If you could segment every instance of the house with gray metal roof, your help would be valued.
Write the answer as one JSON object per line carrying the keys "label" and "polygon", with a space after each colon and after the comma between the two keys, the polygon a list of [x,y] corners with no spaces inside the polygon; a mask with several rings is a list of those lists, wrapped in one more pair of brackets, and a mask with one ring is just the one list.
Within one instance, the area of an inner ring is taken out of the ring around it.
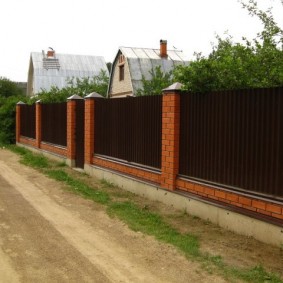
{"label": "house with gray metal roof", "polygon": [[53,85],[60,89],[67,86],[67,80],[71,78],[77,78],[82,79],[87,77],[91,78],[99,74],[102,70],[109,74],[105,60],[103,57],[99,56],[74,55],[68,54],[57,54],[54,50],[50,50],[45,53],[44,51],[40,52],[32,52],[30,56],[30,60],[28,73],[27,94],[29,96],[33,96],[43,90],[49,91]]}
{"label": "house with gray metal roof", "polygon": [[119,48],[119,49],[113,63],[110,78],[108,90],[108,97],[112,98],[130,96],[135,96],[138,89],[142,88],[142,80],[143,76],[147,80],[151,80],[151,76],[150,72],[158,66],[160,66],[163,73],[167,73],[178,65],[187,65],[189,62],[183,52],[178,50],[167,50],[167,40],[160,40],[160,49],[139,48],[123,47]]}

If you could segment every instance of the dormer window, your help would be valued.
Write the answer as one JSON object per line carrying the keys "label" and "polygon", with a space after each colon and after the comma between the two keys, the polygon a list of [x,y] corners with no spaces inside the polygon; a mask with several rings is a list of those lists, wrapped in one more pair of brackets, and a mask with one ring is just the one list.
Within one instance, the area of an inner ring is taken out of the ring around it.
{"label": "dormer window", "polygon": [[119,71],[119,81],[123,81],[124,80],[124,76],[125,68],[124,69],[125,63],[125,59],[124,55],[120,54],[118,61]]}
{"label": "dormer window", "polygon": [[119,64],[124,64],[125,62],[125,56],[122,54],[120,54],[119,59]]}
{"label": "dormer window", "polygon": [[119,66],[119,79],[120,81],[124,80],[124,65],[120,65],[122,66]]}

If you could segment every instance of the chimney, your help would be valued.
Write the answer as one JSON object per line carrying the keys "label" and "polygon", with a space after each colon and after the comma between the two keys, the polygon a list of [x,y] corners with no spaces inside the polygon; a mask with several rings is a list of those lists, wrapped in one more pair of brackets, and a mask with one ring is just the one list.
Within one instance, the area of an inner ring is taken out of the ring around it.
{"label": "chimney", "polygon": [[160,57],[162,58],[166,58],[168,57],[167,50],[167,40],[162,40],[161,38],[160,43]]}
{"label": "chimney", "polygon": [[51,58],[50,57],[54,58],[55,52],[53,49],[52,50],[48,50],[47,53],[47,58]]}

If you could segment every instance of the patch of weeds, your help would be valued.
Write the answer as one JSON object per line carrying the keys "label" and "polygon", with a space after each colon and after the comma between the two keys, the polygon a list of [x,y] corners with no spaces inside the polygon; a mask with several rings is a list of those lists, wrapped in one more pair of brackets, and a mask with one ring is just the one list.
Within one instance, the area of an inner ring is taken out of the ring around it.
{"label": "patch of weeds", "polygon": [[108,209],[109,214],[117,216],[122,220],[126,222],[131,229],[135,231],[139,231],[156,237],[157,239],[167,243],[175,246],[185,253],[189,257],[197,257],[200,255],[198,239],[194,236],[189,234],[182,234],[175,229],[170,226],[162,219],[160,215],[150,212],[149,210],[140,208],[136,205],[130,202],[117,202],[111,204]]}
{"label": "patch of weeds", "polygon": [[66,167],[67,166],[65,162],[66,161],[61,161],[63,162],[58,162],[56,165],[56,167]]}
{"label": "patch of weeds", "polygon": [[215,255],[217,256],[212,255],[214,256],[207,254],[203,254],[202,256],[202,260],[208,264],[208,265],[212,265],[211,264],[218,267],[218,268],[223,269],[225,265],[221,256]]}
{"label": "patch of weeds", "polygon": [[116,186],[114,184],[110,182],[105,179],[101,179],[103,180],[100,180],[101,185],[108,188],[113,188]]}
{"label": "patch of weeds", "polygon": [[46,173],[49,177],[53,179],[58,181],[63,182],[69,186],[72,191],[76,193],[81,195],[86,198],[102,204],[107,204],[110,200],[110,199],[109,195],[105,192],[100,190],[96,190],[91,187],[87,185],[83,182],[79,180],[73,178],[64,171],[62,170],[48,170]]}
{"label": "patch of weeds", "polygon": [[47,158],[42,155],[38,155],[30,153],[23,155],[21,162],[22,163],[31,167],[40,169],[44,168],[48,168],[49,167],[49,163],[47,159]]}
{"label": "patch of weeds", "polygon": [[69,176],[65,171],[61,170],[49,170],[46,174],[53,179],[57,181],[63,182],[67,182],[69,177]]}
{"label": "patch of weeds", "polygon": [[14,145],[8,145],[7,148],[13,152],[20,155],[24,155],[30,152],[30,151],[23,147],[18,146]]}
{"label": "patch of weeds", "polygon": [[226,274],[230,274],[235,277],[243,280],[246,282],[250,282],[265,283],[269,282],[270,283],[282,283],[282,281],[278,275],[276,274],[267,272],[262,266],[255,266],[254,268],[248,269],[238,269],[226,266],[225,268],[224,266],[224,270]]}
{"label": "patch of weeds", "polygon": [[206,271],[210,273],[214,270],[219,272],[227,279],[231,281],[240,279],[246,282],[268,283],[266,282],[274,283],[283,283],[279,276],[273,273],[268,272],[261,266],[256,266],[252,268],[248,269],[231,267],[231,266],[225,264],[221,256],[212,256],[208,254],[204,254],[206,255],[202,255],[201,259],[203,267]]}
{"label": "patch of weeds", "polygon": [[47,168],[49,167],[49,163],[48,159],[44,156],[40,154],[35,154],[28,150],[22,147],[15,146],[10,144],[9,149],[15,153],[21,155],[21,160],[20,162],[26,165],[31,167],[40,169]]}

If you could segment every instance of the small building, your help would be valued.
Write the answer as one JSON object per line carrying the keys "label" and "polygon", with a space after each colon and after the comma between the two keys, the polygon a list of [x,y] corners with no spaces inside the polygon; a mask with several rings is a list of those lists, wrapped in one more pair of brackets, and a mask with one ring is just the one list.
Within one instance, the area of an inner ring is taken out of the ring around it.
{"label": "small building", "polygon": [[32,52],[30,56],[30,60],[28,73],[27,92],[27,96],[33,96],[43,90],[49,91],[53,85],[60,89],[67,86],[68,79],[73,78],[77,78],[81,79],[87,77],[91,78],[97,75],[103,70],[108,74],[109,73],[107,67],[105,60],[102,56],[70,55],[72,54],[57,54],[54,50],[50,50],[45,53],[44,51],[40,52]]}
{"label": "small building", "polygon": [[170,71],[178,65],[187,65],[189,62],[183,52],[179,50],[167,50],[167,40],[160,40],[160,49],[140,48],[124,47],[120,47],[114,60],[110,76],[110,80],[108,90],[108,97],[112,98],[130,96],[135,96],[138,89],[142,89],[142,80],[143,76],[147,80],[151,80],[151,76],[150,72],[158,66],[160,66],[163,73],[166,73]]}

